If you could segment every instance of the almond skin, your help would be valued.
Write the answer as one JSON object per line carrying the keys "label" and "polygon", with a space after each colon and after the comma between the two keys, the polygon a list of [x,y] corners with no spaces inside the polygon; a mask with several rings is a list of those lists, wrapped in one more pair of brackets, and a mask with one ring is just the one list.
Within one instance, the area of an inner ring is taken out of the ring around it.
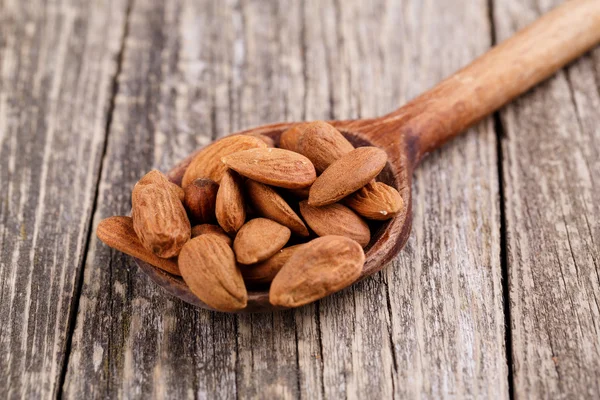
{"label": "almond skin", "polygon": [[360,147],[346,154],[336,161],[331,164],[315,181],[310,190],[309,197],[309,204],[315,206],[322,206],[334,203],[356,191],[364,186],[377,176],[384,167],[387,161],[387,154],[381,149],[374,147]]}
{"label": "almond skin", "polygon": [[241,179],[237,173],[228,169],[223,176],[217,193],[216,204],[216,217],[219,224],[225,232],[232,235],[236,233],[244,224],[246,217],[246,207],[242,191],[242,183]]}
{"label": "almond skin", "polygon": [[268,186],[258,182],[248,179],[245,185],[246,189],[246,193],[255,210],[261,215],[289,228],[293,232],[301,236],[309,236],[308,229],[300,218],[280,195],[275,190]]}
{"label": "almond skin", "polygon": [[215,235],[207,234],[192,239],[183,247],[178,260],[182,277],[192,292],[202,301],[214,309],[222,311],[236,311],[245,308],[247,304],[247,291],[240,271],[236,264],[233,251],[222,239]]}
{"label": "almond skin", "polygon": [[279,147],[285,149],[292,151],[297,151],[297,145],[299,141],[302,136],[304,129],[310,124],[307,122],[304,123],[296,124],[282,133],[280,137],[280,142]]}
{"label": "almond skin", "polygon": [[174,186],[178,186],[169,181],[167,177],[158,170],[151,170],[141,178],[138,181],[135,186],[142,186],[152,184],[158,184],[163,183],[167,184],[171,189],[176,190]]}
{"label": "almond skin", "polygon": [[169,181],[167,177],[158,170],[153,170],[149,172],[136,183],[136,185],[141,186],[148,184],[155,183],[163,183],[168,185],[177,195],[182,203],[184,199],[184,191],[181,187],[174,183]]}
{"label": "almond skin", "polygon": [[347,207],[338,203],[320,207],[314,207],[309,205],[306,200],[300,203],[300,211],[306,222],[313,231],[319,236],[336,235],[344,236],[354,240],[363,247],[367,246],[370,241],[370,230],[365,221],[360,218],[357,214]]}
{"label": "almond skin", "polygon": [[305,129],[297,144],[297,151],[310,159],[318,173],[322,173],[329,165],[354,149],[354,147],[338,130],[331,125],[323,121],[316,121],[309,124]]}
{"label": "almond skin", "polygon": [[387,220],[395,217],[403,208],[404,203],[402,198],[396,189],[381,182],[372,181],[368,184],[356,192],[345,199],[344,203],[360,215],[366,218],[374,220]]}
{"label": "almond skin", "polygon": [[219,185],[210,179],[206,178],[201,178],[193,181],[191,184],[187,185],[184,191],[185,194],[183,203],[194,223],[201,224],[213,222],[216,218],[215,214],[216,198],[219,186]]}
{"label": "almond skin", "polygon": [[291,233],[290,229],[278,223],[265,218],[256,218],[246,223],[238,232],[234,240],[233,247],[238,262],[242,264],[252,264],[266,260],[282,248],[283,248],[290,238]]}
{"label": "almond skin", "polygon": [[287,247],[280,250],[266,260],[262,262],[242,268],[241,271],[244,279],[247,284],[257,285],[270,283],[274,278],[283,266],[295,252],[301,248],[304,244],[300,244],[288,247]]}
{"label": "almond skin", "polygon": [[181,202],[183,202],[185,197],[185,193],[183,189],[176,184],[171,182],[169,182],[172,189],[177,195]]}
{"label": "almond skin", "polygon": [[313,165],[308,158],[300,154],[288,150],[275,148],[261,148],[237,152],[222,158],[223,163],[240,174],[256,181],[269,185],[286,188],[300,188],[309,186],[316,180],[316,172]]}
{"label": "almond skin", "polygon": [[207,224],[203,224],[192,227],[191,236],[193,238],[206,234],[211,234],[219,236],[222,239],[230,246],[232,246],[233,242],[232,240],[221,227],[217,225]]}
{"label": "almond skin", "polygon": [[269,136],[263,134],[257,133],[248,133],[249,136],[252,136],[258,138],[264,142],[269,148],[273,148],[275,147],[275,143],[274,139]]}
{"label": "almond skin", "polygon": [[297,307],[310,303],[342,289],[355,282],[361,274],[365,258],[364,252],[358,243],[348,238],[340,236],[326,236],[315,239],[304,245],[301,251],[296,251],[284,265],[272,281],[269,296],[271,305],[286,307]]}
{"label": "almond skin", "polygon": [[115,216],[104,219],[100,222],[96,231],[98,238],[108,246],[131,256],[137,258],[174,275],[181,275],[176,258],[167,259],[158,257],[144,247],[138,238],[133,227],[133,221],[131,217],[123,216]]}
{"label": "almond skin", "polygon": [[198,153],[187,168],[182,179],[182,187],[184,188],[198,178],[208,178],[219,183],[227,167],[221,163],[221,158],[227,155],[244,150],[255,148],[266,148],[267,144],[259,138],[247,135],[236,135],[223,138],[207,146]]}
{"label": "almond skin", "polygon": [[166,177],[157,175],[155,171],[151,171],[152,177],[144,177],[135,186],[132,193],[132,216],[134,229],[143,246],[161,258],[168,258],[176,256],[186,242],[190,239],[191,231],[191,226],[185,210],[177,194]]}

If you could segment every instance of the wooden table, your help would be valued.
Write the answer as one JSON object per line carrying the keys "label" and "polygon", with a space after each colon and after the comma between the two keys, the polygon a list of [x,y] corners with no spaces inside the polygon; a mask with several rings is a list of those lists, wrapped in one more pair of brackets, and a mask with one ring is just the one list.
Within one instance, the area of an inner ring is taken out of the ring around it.
{"label": "wooden table", "polygon": [[0,398],[308,398],[599,398],[600,382],[600,50],[596,50],[427,159],[415,175],[413,233],[404,251],[382,272],[334,296],[294,311],[257,315],[226,315],[196,309],[167,295],[137,269],[131,259],[107,248],[96,239],[94,229],[100,218],[129,212],[131,186],[150,168],[166,170],[197,147],[235,130],[274,121],[369,117],[389,112],[445,77],[560,2],[556,0],[352,0],[302,1],[2,0],[0,12]]}

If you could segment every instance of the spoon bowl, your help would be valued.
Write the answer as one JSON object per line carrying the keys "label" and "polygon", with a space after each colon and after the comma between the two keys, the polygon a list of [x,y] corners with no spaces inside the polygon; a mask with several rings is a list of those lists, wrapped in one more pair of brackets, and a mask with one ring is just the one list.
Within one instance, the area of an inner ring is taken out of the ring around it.
{"label": "spoon bowl", "polygon": [[[404,201],[405,206],[400,214],[394,218],[376,225],[372,235],[371,241],[365,249],[366,260],[359,280],[371,275],[380,270],[393,258],[404,245],[408,239],[411,226],[411,215],[410,210],[411,202],[410,183],[411,171],[407,156],[402,155],[403,146],[397,146],[396,151],[388,151],[388,163],[379,176],[380,181],[394,187],[398,190]],[[138,266],[157,284],[173,295],[189,303],[202,308],[211,309],[191,292],[181,277],[174,276],[139,259],[135,259]],[[335,121],[331,122],[355,147],[374,146],[385,148],[382,143],[377,143],[371,140],[367,130],[360,132],[360,127],[367,127],[369,121]],[[282,308],[272,306],[269,302],[268,288],[261,290],[248,290],[248,306],[240,312],[266,312]],[[281,134],[295,123],[283,123],[263,126],[232,134],[259,134],[271,137],[277,144]],[[180,185],[185,171],[194,157],[201,149],[189,156],[167,173],[168,178],[174,183]]]}
{"label": "spoon bowl", "polygon": [[[366,259],[360,278],[364,278],[382,269],[400,250],[408,239],[411,227],[411,179],[413,171],[424,156],[542,81],[567,64],[600,43],[600,0],[572,0],[564,3],[509,39],[497,46],[462,69],[399,109],[380,118],[330,122],[357,147],[369,145],[385,149],[389,161],[378,179],[398,190],[404,201],[404,209],[398,216],[377,226],[366,249]],[[181,278],[171,275],[140,260],[136,260],[139,267],[154,281],[176,297],[199,307],[210,309],[191,292]],[[269,304],[268,289],[248,292],[248,307],[240,312],[264,312],[280,309]],[[281,123],[262,126],[238,133],[267,135],[278,143],[281,134],[294,123]],[[170,181],[180,184],[184,173],[197,151],[167,173]]]}

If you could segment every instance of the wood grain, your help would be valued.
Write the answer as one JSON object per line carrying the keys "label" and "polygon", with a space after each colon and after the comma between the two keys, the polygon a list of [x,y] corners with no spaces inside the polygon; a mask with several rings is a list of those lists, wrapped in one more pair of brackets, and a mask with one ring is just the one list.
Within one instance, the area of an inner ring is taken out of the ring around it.
{"label": "wood grain", "polygon": [[8,0],[0,3],[0,187],[0,346],[0,398],[49,398],[58,394],[71,330],[71,318],[78,295],[79,278],[85,253],[105,139],[105,131],[125,18],[125,1],[85,1],[66,0],[49,2]]}
{"label": "wood grain", "polygon": [[[218,392],[225,398],[235,397],[235,373],[204,374],[204,379],[196,379],[194,371],[234,371],[236,363],[236,320],[230,316],[199,311],[166,295],[140,273],[130,259],[112,251],[94,239],[90,245],[78,315],[64,388],[65,398],[98,397],[164,397],[185,398]],[[216,112],[213,55],[218,43],[212,41],[216,27],[210,20],[215,11],[214,3],[150,2],[136,2],[131,7],[112,124],[110,129],[94,224],[107,215],[129,213],[131,188],[147,169],[154,167],[163,170],[195,148],[210,141]]]}
{"label": "wood grain", "polygon": [[[320,317],[323,333],[326,394],[334,399],[348,393],[362,399],[378,392],[380,398],[399,397],[508,397],[507,370],[504,354],[503,322],[499,242],[499,213],[494,132],[489,119],[427,160],[415,173],[413,234],[406,248],[389,267],[376,277],[352,288],[353,296],[336,296],[322,301],[320,307],[328,318]],[[486,2],[462,2],[459,7],[451,2],[387,3],[386,18],[370,24],[371,37],[351,23],[359,15],[373,15],[376,11],[364,6],[344,9],[348,13],[342,24],[350,35],[365,43],[377,43],[384,38],[396,37],[379,53],[384,61],[372,56],[359,56],[362,66],[369,68],[361,75],[381,79],[380,84],[373,87],[371,81],[358,86],[357,92],[385,96],[394,87],[396,98],[386,103],[375,104],[362,100],[361,116],[378,115],[427,89],[486,50],[490,44]],[[454,41],[462,44],[459,49],[451,45]],[[452,21],[456,19],[463,21],[459,26]],[[356,42],[345,39],[350,46]],[[402,27],[401,37],[396,27]],[[341,340],[345,345],[333,345]]]}
{"label": "wood grain", "polygon": [[[600,396],[600,270],[600,202],[600,184],[597,179],[600,172],[600,51],[596,50],[501,112],[504,134],[502,142],[507,241],[513,369],[515,398],[596,398]],[[513,1],[495,3],[494,18],[498,39],[504,39],[561,1]]]}
{"label": "wood grain", "polygon": [[482,119],[490,115],[502,106],[549,77],[573,60],[600,43],[600,3],[596,0],[571,0],[539,16],[523,29],[513,33],[510,37],[497,43],[494,47],[449,77],[411,101],[403,107],[380,119],[383,124],[390,125],[403,132],[408,141],[415,142],[410,147],[419,153],[416,159],[440,147],[447,141]]}
{"label": "wood grain", "polygon": [[[373,2],[326,0],[257,1],[177,0],[166,2],[114,0],[108,3],[61,0],[56,2],[0,0],[0,207],[0,398],[149,398],[414,398],[508,398],[512,389],[516,398],[600,397],[600,305],[600,232],[597,176],[600,171],[600,49],[593,52],[500,113],[502,138],[499,148],[490,118],[426,159],[415,174],[413,232],[406,248],[385,270],[329,298],[294,311],[233,316],[196,309],[160,291],[126,256],[105,247],[89,232],[106,216],[129,213],[131,186],[152,167],[166,171],[194,149],[232,131],[276,121],[372,117],[385,114],[429,88],[488,49],[494,37],[502,41],[561,1],[459,1],[377,0]],[[503,310],[501,239],[501,216],[505,216],[505,266],[508,270],[509,310]],[[505,335],[504,314],[509,312],[510,331]],[[510,359],[506,357],[505,336],[509,339]]]}
{"label": "wood grain", "polygon": [[[144,397],[163,394],[180,397],[254,397],[305,398],[439,396],[452,393],[474,397],[481,395],[507,397],[507,387],[500,277],[499,222],[495,135],[489,120],[461,140],[430,159],[417,175],[417,195],[421,206],[415,211],[415,234],[408,248],[386,271],[324,301],[293,311],[271,314],[231,316],[195,309],[165,295],[137,270],[130,259],[107,249],[95,240],[91,241],[64,391],[65,397]],[[440,10],[431,3],[383,1],[373,3],[325,1],[256,2],[174,1],[165,4],[134,2],[131,10],[113,122],[111,127],[94,224],[107,215],[128,213],[129,193],[134,182],[153,166],[164,171],[199,145],[235,130],[273,121],[374,116],[390,111],[486,50],[491,41],[486,1],[477,1],[462,8],[449,3]],[[457,30],[454,18],[470,22]]]}

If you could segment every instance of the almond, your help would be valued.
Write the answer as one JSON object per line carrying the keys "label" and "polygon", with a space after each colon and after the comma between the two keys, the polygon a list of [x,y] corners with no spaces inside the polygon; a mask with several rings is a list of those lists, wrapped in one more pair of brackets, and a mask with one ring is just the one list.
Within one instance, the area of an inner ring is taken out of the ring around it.
{"label": "almond", "polygon": [[169,182],[171,188],[176,194],[181,202],[183,202],[185,197],[185,193],[183,189],[175,183]]}
{"label": "almond", "polygon": [[[166,184],[171,183],[166,176],[157,170],[152,170],[146,174],[141,178],[139,180],[134,187],[138,185],[138,187],[151,184],[158,184],[162,183]],[[172,185],[177,186],[177,185],[173,184],[168,186],[174,189]]]}
{"label": "almond", "polygon": [[384,150],[374,147],[360,147],[346,154],[336,161],[331,164],[315,181],[310,190],[309,199],[309,204],[315,206],[322,206],[334,203],[363,187],[379,174],[384,167],[387,161],[387,155]]}
{"label": "almond", "polygon": [[185,188],[185,195],[183,203],[192,219],[194,223],[202,224],[212,222],[215,220],[215,212],[216,198],[219,185],[210,179],[206,178],[201,178],[195,180]]}
{"label": "almond", "polygon": [[235,234],[243,225],[246,218],[246,207],[242,192],[242,183],[241,179],[237,173],[228,169],[223,176],[217,193],[215,210],[217,221],[227,234]]}
{"label": "almond", "polygon": [[203,224],[192,227],[191,234],[192,238],[202,235],[207,234],[213,234],[218,236],[226,242],[230,246],[232,246],[232,240],[221,227],[217,225],[207,224]]}
{"label": "almond", "polygon": [[227,167],[222,164],[221,158],[229,154],[253,148],[266,148],[267,146],[264,141],[256,137],[245,135],[235,135],[223,138],[207,146],[196,155],[186,170],[182,180],[182,186],[184,188],[196,179],[201,178],[207,178],[211,179],[217,183],[219,183]]}
{"label": "almond", "polygon": [[309,236],[308,230],[303,222],[287,203],[275,190],[268,186],[250,179],[246,181],[246,192],[256,211],[261,215],[287,227],[293,232],[301,236]]}
{"label": "almond", "polygon": [[263,134],[257,133],[249,133],[246,135],[252,136],[258,138],[264,142],[267,146],[267,147],[271,148],[275,147],[275,140],[269,136]]}
{"label": "almond", "polygon": [[236,265],[234,253],[224,240],[213,234],[207,234],[192,239],[182,249],[179,258],[179,267],[184,280],[192,292],[202,301],[214,309],[222,311],[234,311],[244,309],[247,304],[247,293],[240,270]]}
{"label": "almond", "polygon": [[138,238],[133,227],[133,221],[131,217],[123,216],[115,216],[102,220],[99,224],[96,231],[98,238],[107,245],[117,250],[146,262],[169,273],[180,276],[181,274],[179,270],[176,258],[167,259],[158,257],[144,247]]}
{"label": "almond", "polygon": [[364,252],[358,243],[348,238],[340,236],[325,236],[314,240],[304,245],[301,251],[296,251],[284,265],[272,281],[269,296],[270,303],[276,306],[289,307],[296,307],[310,303],[344,288],[355,282],[361,274],[365,258]]}
{"label": "almond", "polygon": [[155,171],[151,171],[152,176],[143,178],[135,186],[132,193],[132,216],[134,230],[143,245],[159,257],[168,258],[178,255],[183,245],[190,239],[191,231],[191,226],[184,208],[177,193],[173,189],[169,181],[163,176],[157,175]]}
{"label": "almond", "polygon": [[381,182],[372,181],[368,184],[356,192],[345,199],[345,204],[351,208],[360,215],[366,218],[376,220],[385,220],[393,218],[403,209],[403,202],[402,198],[396,189]]}
{"label": "almond", "polygon": [[322,173],[329,165],[354,149],[354,147],[338,130],[329,124],[323,121],[316,121],[307,125],[301,137],[299,138],[296,151],[306,156],[313,164],[318,174]]}
{"label": "almond", "polygon": [[320,236],[335,235],[345,236],[356,241],[363,247],[367,246],[370,241],[370,232],[368,224],[349,208],[338,203],[320,207],[314,207],[309,205],[306,200],[300,203],[300,211],[306,222],[315,233]]}
{"label": "almond", "polygon": [[299,244],[293,246],[287,247],[280,250],[266,260],[260,263],[242,268],[241,271],[244,279],[247,284],[252,284],[257,285],[270,283],[283,266],[292,255],[305,244]]}
{"label": "almond", "polygon": [[275,148],[262,148],[237,152],[222,158],[223,163],[240,174],[259,182],[274,186],[286,188],[300,188],[309,186],[316,180],[316,173],[314,167],[308,158],[300,154],[288,150]]}
{"label": "almond", "polygon": [[290,237],[290,229],[278,223],[265,218],[256,218],[246,223],[238,232],[234,240],[233,247],[238,262],[242,264],[252,264],[266,260],[278,251],[285,246]]}
{"label": "almond", "polygon": [[163,183],[170,187],[170,189],[174,191],[177,195],[179,199],[183,202],[184,198],[184,191],[181,187],[174,183],[168,180],[168,178],[158,170],[153,170],[149,172],[136,183],[136,186],[141,186],[154,183]]}
{"label": "almond", "polygon": [[292,151],[297,151],[297,145],[302,135],[304,130],[309,123],[305,121],[305,123],[296,124],[282,133],[280,137],[280,142],[279,147],[285,149]]}

